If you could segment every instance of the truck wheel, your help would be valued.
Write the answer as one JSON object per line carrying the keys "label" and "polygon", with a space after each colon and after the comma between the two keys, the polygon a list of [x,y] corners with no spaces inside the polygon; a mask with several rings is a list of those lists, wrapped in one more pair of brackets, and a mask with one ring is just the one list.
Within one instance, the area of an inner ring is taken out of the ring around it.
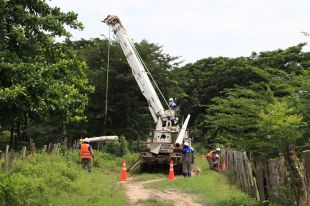
{"label": "truck wheel", "polygon": [[143,173],[147,172],[148,167],[146,166],[149,166],[145,163],[140,163],[140,172]]}

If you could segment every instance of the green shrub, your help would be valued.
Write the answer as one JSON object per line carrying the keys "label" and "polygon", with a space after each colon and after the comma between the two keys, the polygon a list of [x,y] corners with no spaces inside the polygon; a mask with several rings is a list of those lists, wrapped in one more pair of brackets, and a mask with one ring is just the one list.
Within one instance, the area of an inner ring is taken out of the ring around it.
{"label": "green shrub", "polygon": [[[123,157],[118,157],[115,155],[98,151],[95,151],[95,159],[93,165],[97,167],[90,176],[86,171],[81,169],[79,154],[78,150],[71,151],[69,150],[61,155],[56,153],[49,155],[45,153],[38,154],[34,157],[28,157],[23,160],[16,158],[14,161],[13,168],[7,172],[0,173],[0,206],[17,205],[59,205],[60,203],[66,205],[75,205],[77,198],[80,205],[90,204],[99,205],[115,205],[116,201],[120,205],[125,205],[125,197],[123,193],[118,193],[121,188],[120,186],[115,187],[121,168],[123,159],[127,159],[128,165],[137,159],[137,155],[128,153]],[[92,189],[85,193],[85,184]],[[61,203],[63,201],[66,203]]]}
{"label": "green shrub", "polygon": [[16,159],[12,169],[9,173],[0,174],[0,193],[1,205],[44,205],[47,197],[45,194],[46,191],[54,190],[59,192],[66,191],[71,191],[75,188],[73,182],[77,179],[78,175],[76,170],[76,166],[73,162],[67,161],[59,155],[53,154],[54,155],[39,154],[35,157],[30,157],[23,161],[18,159]]}
{"label": "green shrub", "polygon": [[43,195],[47,189],[42,178],[32,179],[31,182],[28,178],[21,174],[11,174],[13,175],[5,174],[0,174],[0,205],[6,206],[13,205],[19,206],[20,205],[43,205],[46,200],[46,196]]}
{"label": "green shrub", "polygon": [[107,142],[106,142],[103,148],[103,152],[104,151],[117,156],[119,157],[122,156],[121,153],[121,145],[119,141],[109,141]]}
{"label": "green shrub", "polygon": [[232,206],[261,206],[262,204],[258,202],[252,200],[247,197],[233,197],[227,201],[222,203],[223,205]]}
{"label": "green shrub", "polygon": [[120,139],[120,155],[122,156],[126,155],[129,151],[128,147],[128,143],[125,137],[126,136],[121,136]]}

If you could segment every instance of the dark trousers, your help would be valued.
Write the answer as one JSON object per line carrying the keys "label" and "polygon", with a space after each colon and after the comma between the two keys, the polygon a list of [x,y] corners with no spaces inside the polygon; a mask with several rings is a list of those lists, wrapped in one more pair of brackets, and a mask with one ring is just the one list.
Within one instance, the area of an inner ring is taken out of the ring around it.
{"label": "dark trousers", "polygon": [[207,157],[209,165],[211,170],[216,170],[217,171],[218,170],[218,166],[217,162],[212,160],[212,158],[208,157]]}
{"label": "dark trousers", "polygon": [[87,165],[88,172],[91,173],[91,169],[92,165],[91,163],[91,159],[83,158],[81,159],[82,163],[82,167],[85,169]]}
{"label": "dark trousers", "polygon": [[184,177],[188,176],[189,178],[191,175],[191,165],[192,165],[190,161],[183,161],[182,163],[183,175]]}

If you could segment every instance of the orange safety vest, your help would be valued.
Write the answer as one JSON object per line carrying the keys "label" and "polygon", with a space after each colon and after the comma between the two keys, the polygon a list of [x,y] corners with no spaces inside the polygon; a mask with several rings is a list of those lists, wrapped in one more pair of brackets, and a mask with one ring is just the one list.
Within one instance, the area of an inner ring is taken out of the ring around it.
{"label": "orange safety vest", "polygon": [[87,144],[83,143],[82,145],[81,143],[80,150],[80,158],[87,159],[92,159],[92,156],[89,149],[89,144]]}
{"label": "orange safety vest", "polygon": [[209,152],[207,156],[207,157],[212,159],[214,161],[216,157],[216,152],[217,151],[213,150]]}

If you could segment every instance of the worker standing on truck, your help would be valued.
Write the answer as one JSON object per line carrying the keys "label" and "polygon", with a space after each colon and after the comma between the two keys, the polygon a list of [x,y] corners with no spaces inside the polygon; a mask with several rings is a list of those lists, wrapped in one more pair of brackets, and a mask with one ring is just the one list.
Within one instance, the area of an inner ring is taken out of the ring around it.
{"label": "worker standing on truck", "polygon": [[176,118],[176,112],[177,106],[173,99],[174,98],[169,98],[169,107],[172,113],[171,117],[171,121],[172,125],[176,125],[178,120],[178,118]]}
{"label": "worker standing on truck", "polygon": [[169,108],[172,110],[176,110],[177,106],[173,99],[174,98],[169,98]]}
{"label": "worker standing on truck", "polygon": [[189,148],[189,143],[187,142],[185,142],[183,147],[182,154],[182,162],[183,176],[186,177],[190,177],[191,175],[191,167],[194,159],[193,156],[193,151],[190,146]]}
{"label": "worker standing on truck", "polygon": [[82,167],[85,168],[87,167],[89,173],[91,173],[91,169],[92,165],[91,162],[93,157],[94,159],[94,154],[91,145],[89,144],[89,140],[90,139],[86,138],[84,140],[83,138],[83,143],[81,143],[79,147],[80,151],[80,156],[82,164]]}
{"label": "worker standing on truck", "polygon": [[217,159],[219,158],[220,152],[221,151],[220,148],[216,148],[216,149],[209,152],[207,156],[208,162],[211,170],[215,170],[218,171],[218,166]]}

